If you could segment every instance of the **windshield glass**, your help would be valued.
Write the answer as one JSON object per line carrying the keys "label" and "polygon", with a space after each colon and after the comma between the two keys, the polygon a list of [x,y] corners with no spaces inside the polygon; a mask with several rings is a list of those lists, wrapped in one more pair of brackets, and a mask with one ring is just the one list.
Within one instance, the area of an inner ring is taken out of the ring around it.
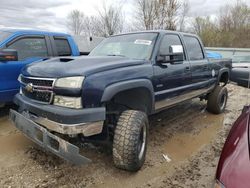
{"label": "windshield glass", "polygon": [[89,55],[92,56],[119,56],[126,57],[134,59],[150,59],[156,39],[158,35],[157,33],[137,33],[135,34],[131,34],[116,36],[111,37],[106,39],[93,50]]}
{"label": "windshield glass", "polygon": [[250,63],[250,56],[233,56],[232,60],[234,64],[235,63]]}
{"label": "windshield glass", "polygon": [[11,33],[9,32],[4,31],[0,31],[0,42],[7,38],[7,37],[11,35]]}

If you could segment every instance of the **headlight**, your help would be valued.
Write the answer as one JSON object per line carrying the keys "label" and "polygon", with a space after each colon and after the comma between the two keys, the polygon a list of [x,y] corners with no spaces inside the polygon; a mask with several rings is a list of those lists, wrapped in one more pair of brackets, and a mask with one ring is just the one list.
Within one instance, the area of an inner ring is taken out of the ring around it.
{"label": "headlight", "polygon": [[82,82],[83,84],[84,77],[64,77],[66,78],[61,78],[57,79],[55,83],[55,87],[68,88],[76,89],[80,89],[82,86]]}
{"label": "headlight", "polygon": [[77,109],[82,108],[82,106],[81,97],[67,97],[63,96],[55,95],[54,99],[54,103],[52,104],[59,106],[71,108],[75,108]]}
{"label": "headlight", "polygon": [[222,183],[217,180],[215,182],[214,188],[225,188],[225,187]]}

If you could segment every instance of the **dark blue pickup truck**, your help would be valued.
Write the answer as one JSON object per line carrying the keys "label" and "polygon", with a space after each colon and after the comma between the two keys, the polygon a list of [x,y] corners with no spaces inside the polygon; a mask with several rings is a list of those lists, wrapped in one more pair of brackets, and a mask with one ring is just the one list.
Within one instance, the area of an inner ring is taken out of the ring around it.
{"label": "dark blue pickup truck", "polygon": [[131,171],[139,171],[145,160],[148,137],[148,116],[192,98],[199,98],[207,101],[207,110],[216,114],[222,113],[225,109],[228,95],[226,86],[229,76],[229,69],[218,63],[209,62],[207,58],[201,41],[196,35],[169,31],[147,31],[111,36],[98,45],[87,57],[63,57],[53,58],[42,63],[38,63],[26,66],[19,78],[21,85],[20,93],[16,95],[14,101],[19,107],[18,112],[11,109],[10,116],[16,127],[36,143],[55,154],[76,164],[82,164],[91,161],[79,154],[79,148],[71,142],[72,138],[81,142],[110,143],[113,149],[113,160],[116,167]]}
{"label": "dark blue pickup truck", "polygon": [[79,56],[78,48],[72,37],[69,35],[61,33],[47,32],[40,31],[26,30],[2,29],[0,32],[0,107],[9,102],[13,100],[14,95],[18,93],[20,86],[19,82],[17,80],[19,74],[21,70],[24,66],[33,62],[37,62],[50,57],[61,56]]}

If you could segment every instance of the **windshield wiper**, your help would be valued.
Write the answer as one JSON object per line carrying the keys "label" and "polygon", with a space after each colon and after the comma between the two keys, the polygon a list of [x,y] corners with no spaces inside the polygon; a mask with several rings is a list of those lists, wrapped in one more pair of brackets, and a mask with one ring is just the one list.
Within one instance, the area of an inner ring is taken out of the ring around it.
{"label": "windshield wiper", "polygon": [[113,56],[126,57],[125,55],[117,54],[107,54],[107,56]]}

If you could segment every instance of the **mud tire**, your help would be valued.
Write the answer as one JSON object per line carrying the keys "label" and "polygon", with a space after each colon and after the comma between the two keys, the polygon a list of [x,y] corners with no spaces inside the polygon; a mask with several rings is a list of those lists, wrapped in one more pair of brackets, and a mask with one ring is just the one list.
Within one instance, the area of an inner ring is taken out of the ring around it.
{"label": "mud tire", "polygon": [[207,104],[207,110],[212,113],[217,114],[223,113],[225,109],[228,97],[228,92],[226,87],[216,86],[216,88],[209,94]]}
{"label": "mud tire", "polygon": [[144,163],[146,154],[148,137],[148,120],[147,116],[144,112],[132,110],[125,110],[120,116],[117,124],[115,130],[114,138],[113,143],[113,158],[114,164],[117,168],[125,170],[134,172],[140,170]]}

